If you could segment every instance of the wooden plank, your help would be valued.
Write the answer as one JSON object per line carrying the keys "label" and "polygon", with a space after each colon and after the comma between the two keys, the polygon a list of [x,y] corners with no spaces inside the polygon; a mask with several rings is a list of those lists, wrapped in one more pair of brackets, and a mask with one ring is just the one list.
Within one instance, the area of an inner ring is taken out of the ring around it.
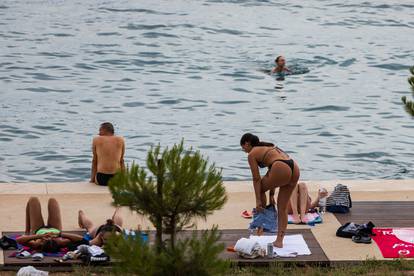
{"label": "wooden plank", "polygon": [[353,206],[351,209],[350,213],[344,214],[335,214],[336,217],[341,224],[344,224],[348,222],[362,223],[366,223],[371,220],[377,227],[414,227],[414,202],[408,202],[396,201],[392,202],[386,201],[380,202],[353,202]]}

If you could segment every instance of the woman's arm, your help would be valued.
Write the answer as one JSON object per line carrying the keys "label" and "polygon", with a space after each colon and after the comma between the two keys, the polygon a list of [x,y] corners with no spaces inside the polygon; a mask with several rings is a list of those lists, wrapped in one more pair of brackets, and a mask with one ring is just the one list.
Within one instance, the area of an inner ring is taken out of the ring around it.
{"label": "woman's arm", "polygon": [[34,234],[36,235],[23,235],[17,238],[16,237],[16,242],[23,245],[27,245],[30,241],[38,239],[42,239],[44,236],[45,235],[40,235]]}
{"label": "woman's arm", "polygon": [[102,237],[101,239],[101,234],[97,234],[99,235],[95,235],[97,236],[89,242],[90,244],[91,245],[101,246],[100,247],[103,245]]}
{"label": "woman's arm", "polygon": [[65,233],[61,232],[60,235],[63,238],[68,239],[73,242],[80,241],[84,238],[81,235],[69,233]]}
{"label": "woman's arm", "polygon": [[254,156],[250,153],[248,156],[248,160],[249,164],[252,174],[253,184],[255,193],[256,203],[256,207],[263,207],[261,201],[261,179],[259,170],[257,162]]}

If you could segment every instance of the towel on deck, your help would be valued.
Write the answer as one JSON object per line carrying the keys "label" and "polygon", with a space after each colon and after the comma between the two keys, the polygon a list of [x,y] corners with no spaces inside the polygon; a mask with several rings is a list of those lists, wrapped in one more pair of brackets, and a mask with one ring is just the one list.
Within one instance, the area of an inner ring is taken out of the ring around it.
{"label": "towel on deck", "polygon": [[[306,216],[308,223],[322,223],[322,218],[320,214],[316,212],[312,213],[306,213]],[[288,222],[289,224],[293,224],[293,215],[289,214],[288,217]]]}
{"label": "towel on deck", "polygon": [[[295,257],[299,255],[311,255],[311,252],[308,247],[305,240],[301,234],[297,234],[295,235],[286,235],[284,238],[284,244],[282,248],[273,247],[274,254],[280,257]],[[250,236],[250,239],[259,243],[261,248],[266,249],[268,243],[272,243],[276,240],[276,236]]]}

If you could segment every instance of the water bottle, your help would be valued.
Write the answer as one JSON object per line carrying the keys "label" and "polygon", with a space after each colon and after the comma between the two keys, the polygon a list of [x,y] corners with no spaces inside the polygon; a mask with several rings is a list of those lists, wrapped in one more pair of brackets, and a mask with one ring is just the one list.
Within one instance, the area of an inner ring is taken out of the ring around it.
{"label": "water bottle", "polygon": [[[319,204],[319,209],[322,214],[326,212],[326,199],[327,197],[326,196],[319,199],[319,201],[318,206]],[[319,189],[319,192],[322,193],[322,192],[326,193],[328,191],[324,188]]]}

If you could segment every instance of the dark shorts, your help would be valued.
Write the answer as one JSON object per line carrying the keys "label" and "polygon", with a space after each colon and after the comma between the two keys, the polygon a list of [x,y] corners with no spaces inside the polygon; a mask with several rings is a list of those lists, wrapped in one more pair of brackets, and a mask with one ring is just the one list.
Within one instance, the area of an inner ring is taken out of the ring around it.
{"label": "dark shorts", "polygon": [[107,186],[109,181],[114,175],[115,174],[110,174],[100,173],[98,172],[96,176],[96,178],[98,185],[103,186]]}

